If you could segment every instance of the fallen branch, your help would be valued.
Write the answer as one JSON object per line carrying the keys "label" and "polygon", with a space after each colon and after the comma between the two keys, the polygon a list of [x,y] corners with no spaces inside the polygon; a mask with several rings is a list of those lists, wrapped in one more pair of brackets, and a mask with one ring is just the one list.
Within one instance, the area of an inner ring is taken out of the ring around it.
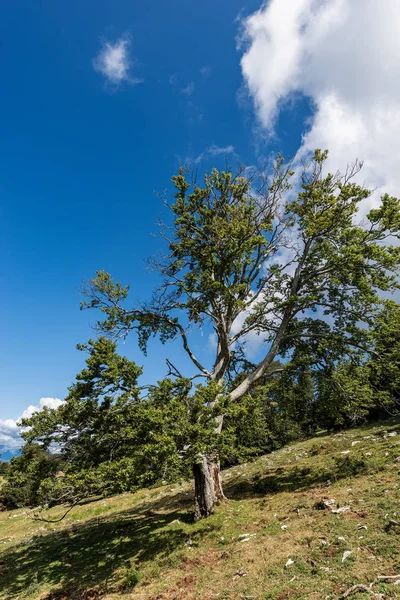
{"label": "fallen branch", "polygon": [[384,580],[400,580],[400,574],[398,575],[380,575],[376,577],[369,585],[363,584],[358,584],[354,585],[347,590],[340,598],[345,599],[353,594],[358,591],[363,591],[373,595],[376,598],[384,599],[384,595],[382,594],[373,592],[372,587],[378,582]]}
{"label": "fallen branch", "polygon": [[39,516],[39,513],[33,513],[33,516],[28,515],[32,520],[45,522],[48,523],[57,523],[61,521],[67,516],[69,512],[83,500],[87,498],[88,494],[86,494],[80,497],[70,505],[64,514],[60,517],[56,519],[47,519],[43,517]]}
{"label": "fallen branch", "polygon": [[376,594],[372,591],[370,586],[363,584],[356,584],[347,590],[347,591],[340,597],[344,599],[356,592],[359,591],[364,591],[371,594],[376,597],[380,597],[381,599],[382,595],[380,594]]}

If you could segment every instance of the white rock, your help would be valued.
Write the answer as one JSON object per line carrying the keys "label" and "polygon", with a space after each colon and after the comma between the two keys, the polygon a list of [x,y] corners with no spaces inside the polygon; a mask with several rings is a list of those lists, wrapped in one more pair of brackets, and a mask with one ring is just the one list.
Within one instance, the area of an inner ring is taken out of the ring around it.
{"label": "white rock", "polygon": [[342,455],[346,455],[350,453],[350,450],[345,450],[347,451],[342,451],[341,453]]}
{"label": "white rock", "polygon": [[286,530],[287,529],[287,525],[282,525],[281,528],[282,530]]}
{"label": "white rock", "polygon": [[238,536],[238,540],[241,542],[247,542],[251,540],[249,539],[256,536],[256,534],[254,533],[252,534],[242,534]]}
{"label": "white rock", "polygon": [[358,441],[353,441],[352,444],[352,446],[356,446],[355,445],[360,443],[360,440],[356,440]]}
{"label": "white rock", "polygon": [[345,551],[343,554],[341,562],[343,563],[352,553],[351,551]]}
{"label": "white rock", "polygon": [[332,507],[332,506],[336,505],[336,500],[333,498],[329,499],[323,499],[323,501],[324,505],[328,507]]}
{"label": "white rock", "polygon": [[287,567],[295,563],[294,562],[290,557],[285,565],[285,567]]}
{"label": "white rock", "polygon": [[350,506],[343,506],[338,509],[330,511],[334,514],[339,514],[347,511],[350,510]]}

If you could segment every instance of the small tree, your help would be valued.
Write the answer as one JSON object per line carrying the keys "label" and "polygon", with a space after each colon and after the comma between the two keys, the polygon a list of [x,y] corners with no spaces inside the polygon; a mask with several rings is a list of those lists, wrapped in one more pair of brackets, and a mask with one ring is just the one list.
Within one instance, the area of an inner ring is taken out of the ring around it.
{"label": "small tree", "polygon": [[[284,348],[287,352],[299,340],[316,340],[341,354],[354,346],[368,351],[366,332],[380,303],[379,292],[392,290],[398,286],[396,275],[400,257],[400,248],[388,244],[390,236],[399,237],[400,207],[397,198],[384,195],[377,209],[371,210],[363,224],[355,224],[358,207],[372,193],[352,181],[361,167],[357,163],[343,175],[322,174],[327,153],[317,150],[311,162],[303,167],[299,192],[292,190],[290,182],[294,173],[279,156],[271,176],[243,170],[235,176],[228,172],[213,170],[200,185],[182,169],[172,179],[176,189],[172,203],[166,202],[173,214],[173,225],[161,227],[168,253],[152,262],[163,280],[148,304],[131,308],[124,307],[129,288],[113,282],[109,274],[99,271],[86,288],[88,299],[81,306],[99,309],[106,317],[98,322],[99,329],[117,338],[136,330],[140,347],[145,351],[149,336],[159,335],[162,342],[176,338],[180,339],[199,376],[217,385],[211,405],[216,406],[223,397],[224,385],[237,348],[251,331],[259,335],[264,345],[264,356],[238,384],[229,389],[229,403],[236,403],[260,380],[270,377],[283,368],[275,359]],[[210,514],[216,502],[224,498],[219,472],[218,458],[214,455],[199,455],[194,468],[198,518]],[[214,360],[211,366],[203,364],[192,352],[187,329],[207,324],[212,328],[217,340]],[[223,425],[223,412],[215,419],[215,436],[220,435]],[[179,369],[168,360],[171,371],[179,375]]]}
{"label": "small tree", "polygon": [[390,411],[398,411],[400,403],[400,305],[392,301],[386,300],[372,328],[371,335],[375,351],[368,362],[369,376],[372,387],[380,402],[380,408],[386,409]]}
{"label": "small tree", "polygon": [[400,387],[400,305],[391,300],[384,300],[382,308],[377,314],[368,332],[368,352],[355,348],[352,353],[335,360],[328,354],[316,357],[318,366],[313,372],[317,390],[316,416],[318,424],[324,427],[333,428],[351,426],[373,418],[397,414],[399,409]]}
{"label": "small tree", "polygon": [[4,496],[5,504],[10,507],[33,506],[37,505],[40,501],[40,486],[42,481],[48,478],[53,478],[58,471],[63,468],[62,457],[52,454],[45,448],[41,445],[33,442],[24,445],[20,455],[11,458],[6,474],[6,482],[2,489],[2,495]]}

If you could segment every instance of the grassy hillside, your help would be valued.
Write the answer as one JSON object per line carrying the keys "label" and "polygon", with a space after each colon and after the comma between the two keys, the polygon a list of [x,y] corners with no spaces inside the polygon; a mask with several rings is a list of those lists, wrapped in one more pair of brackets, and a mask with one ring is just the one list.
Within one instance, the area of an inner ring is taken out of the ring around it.
{"label": "grassy hillside", "polygon": [[[369,585],[379,576],[400,575],[400,508],[399,480],[400,458],[400,422],[393,419],[383,424],[316,438],[284,448],[252,463],[224,471],[224,484],[230,502],[218,508],[215,515],[196,524],[191,522],[192,489],[189,484],[164,487],[92,502],[76,508],[60,523],[33,522],[22,510],[0,513],[0,598],[27,600],[108,599],[197,600],[338,599],[355,584]],[[400,598],[400,584],[393,578],[376,580],[371,588],[358,588],[348,594],[350,598]],[[45,515],[54,520],[64,512],[59,506]]]}

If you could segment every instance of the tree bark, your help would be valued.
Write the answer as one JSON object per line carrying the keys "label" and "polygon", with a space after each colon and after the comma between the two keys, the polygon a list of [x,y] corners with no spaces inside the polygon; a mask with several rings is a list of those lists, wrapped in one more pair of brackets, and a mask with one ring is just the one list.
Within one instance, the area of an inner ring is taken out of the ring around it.
{"label": "tree bark", "polygon": [[195,491],[195,512],[194,519],[197,521],[208,516],[214,512],[214,506],[227,499],[223,492],[219,460],[216,454],[211,455],[197,454],[193,468]]}

